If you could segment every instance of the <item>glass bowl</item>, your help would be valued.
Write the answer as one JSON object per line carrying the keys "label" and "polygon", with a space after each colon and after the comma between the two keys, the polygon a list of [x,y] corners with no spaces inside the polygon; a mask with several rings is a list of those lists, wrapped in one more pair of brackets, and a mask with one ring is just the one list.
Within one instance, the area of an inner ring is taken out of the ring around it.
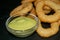
{"label": "glass bowl", "polygon": [[37,22],[35,26],[29,29],[25,30],[15,30],[9,27],[8,26],[9,23],[14,19],[22,16],[23,15],[12,17],[12,16],[7,19],[6,24],[6,28],[9,32],[18,37],[26,37],[32,34],[32,32],[33,34],[36,29],[37,29],[39,21],[37,17],[35,15],[31,14],[27,15],[29,16],[25,16],[23,17],[28,17],[33,19]]}

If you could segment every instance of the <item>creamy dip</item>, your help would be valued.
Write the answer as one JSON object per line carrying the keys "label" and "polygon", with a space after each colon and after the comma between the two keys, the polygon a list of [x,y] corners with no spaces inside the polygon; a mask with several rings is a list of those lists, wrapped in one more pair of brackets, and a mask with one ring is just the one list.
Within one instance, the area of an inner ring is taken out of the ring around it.
{"label": "creamy dip", "polygon": [[35,26],[37,22],[33,19],[32,18],[24,17],[20,17],[13,19],[8,25],[9,28],[16,30],[26,30],[31,28]]}

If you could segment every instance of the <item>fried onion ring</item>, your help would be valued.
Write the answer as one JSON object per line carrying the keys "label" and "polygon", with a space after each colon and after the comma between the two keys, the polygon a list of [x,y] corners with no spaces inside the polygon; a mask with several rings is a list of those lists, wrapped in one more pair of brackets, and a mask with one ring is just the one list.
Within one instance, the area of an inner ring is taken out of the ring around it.
{"label": "fried onion ring", "polygon": [[30,13],[35,15],[36,17],[36,12],[34,8],[34,6]]}
{"label": "fried onion ring", "polygon": [[[50,13],[51,9],[51,8],[46,5],[42,8],[44,9],[44,13],[46,14]],[[34,3],[35,7],[36,6],[38,2],[43,1],[47,1],[45,0],[36,0]]]}
{"label": "fried onion ring", "polygon": [[28,2],[34,2],[36,0],[22,0],[21,3],[23,4],[24,3],[28,3],[26,2],[30,3]]}
{"label": "fried onion ring", "polygon": [[33,6],[32,3],[27,3],[23,4],[14,9],[10,14],[10,16],[14,16],[23,15],[27,14],[31,9],[32,11]]}
{"label": "fried onion ring", "polygon": [[49,6],[44,6],[44,8],[43,9],[45,14],[46,14],[50,13],[51,9]]}
{"label": "fried onion ring", "polygon": [[51,28],[43,28],[41,24],[40,22],[40,24],[36,31],[41,37],[49,37],[55,35],[59,30],[59,26],[58,22],[53,22],[55,23],[51,23]]}
{"label": "fried onion ring", "polygon": [[[39,18],[42,22],[49,22],[49,23],[58,21],[59,19],[60,13],[59,9],[60,11],[60,6],[51,1],[45,1],[45,3],[42,1],[40,3],[39,1],[36,7],[36,11]],[[42,8],[45,4],[51,7],[53,9],[54,9],[55,12],[54,15],[48,15],[50,16],[46,15],[45,14]]]}
{"label": "fried onion ring", "polygon": [[36,0],[34,3],[35,7],[36,6],[38,2],[43,1],[41,0]]}
{"label": "fried onion ring", "polygon": [[58,22],[60,26],[60,19]]}
{"label": "fried onion ring", "polygon": [[60,5],[60,0],[50,0],[52,1]]}

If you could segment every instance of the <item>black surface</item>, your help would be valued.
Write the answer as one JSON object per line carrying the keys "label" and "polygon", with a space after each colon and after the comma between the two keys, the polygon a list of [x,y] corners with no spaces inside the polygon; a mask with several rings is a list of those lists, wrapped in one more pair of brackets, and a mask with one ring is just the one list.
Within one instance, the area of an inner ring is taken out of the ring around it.
{"label": "black surface", "polygon": [[60,31],[55,35],[49,38],[43,38],[39,36],[36,32],[30,36],[26,38],[20,38],[16,37],[9,33],[6,29],[5,23],[8,17],[9,17],[9,13],[16,7],[21,4],[20,3],[21,0],[0,0],[0,40],[60,40]]}

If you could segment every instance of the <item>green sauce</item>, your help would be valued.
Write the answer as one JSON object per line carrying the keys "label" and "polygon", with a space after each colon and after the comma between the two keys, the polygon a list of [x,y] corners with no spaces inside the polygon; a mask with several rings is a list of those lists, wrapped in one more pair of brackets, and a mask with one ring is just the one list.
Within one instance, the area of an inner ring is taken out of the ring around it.
{"label": "green sauce", "polygon": [[13,19],[8,25],[9,28],[16,30],[26,30],[31,28],[35,26],[36,25],[36,21],[34,19],[26,17],[20,17]]}

